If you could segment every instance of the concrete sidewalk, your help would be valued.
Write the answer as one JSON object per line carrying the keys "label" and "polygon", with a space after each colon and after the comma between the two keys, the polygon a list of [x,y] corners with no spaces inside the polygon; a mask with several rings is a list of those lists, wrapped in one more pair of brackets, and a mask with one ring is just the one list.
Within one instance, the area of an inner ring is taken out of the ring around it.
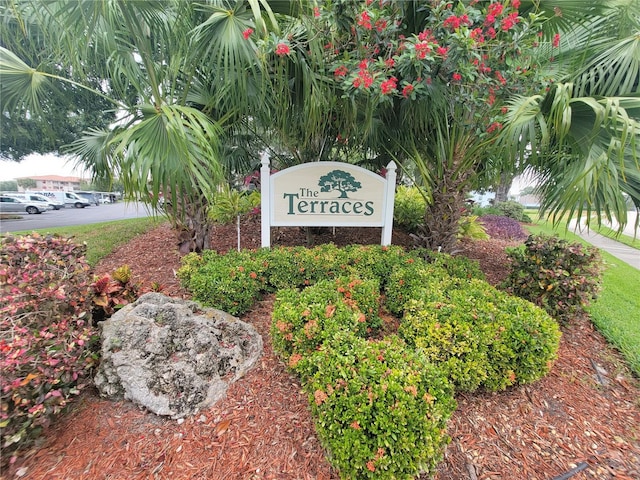
{"label": "concrete sidewalk", "polygon": [[570,226],[568,230],[579,236],[594,246],[610,254],[635,268],[640,270],[640,250],[638,250],[589,230],[583,226],[580,228],[574,228],[574,226]]}

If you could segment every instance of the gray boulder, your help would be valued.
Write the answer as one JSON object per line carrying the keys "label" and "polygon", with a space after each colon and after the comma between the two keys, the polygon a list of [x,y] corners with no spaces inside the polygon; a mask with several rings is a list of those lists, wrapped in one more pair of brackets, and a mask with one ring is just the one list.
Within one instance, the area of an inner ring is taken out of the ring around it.
{"label": "gray boulder", "polygon": [[230,383],[240,378],[255,364],[263,349],[262,339],[253,326],[219,310],[201,307],[198,303],[168,297],[158,293],[148,293],[118,311],[109,319],[100,323],[102,335],[102,359],[94,382],[102,396],[114,399],[127,399],[159,415],[181,418],[191,415],[223,398]]}

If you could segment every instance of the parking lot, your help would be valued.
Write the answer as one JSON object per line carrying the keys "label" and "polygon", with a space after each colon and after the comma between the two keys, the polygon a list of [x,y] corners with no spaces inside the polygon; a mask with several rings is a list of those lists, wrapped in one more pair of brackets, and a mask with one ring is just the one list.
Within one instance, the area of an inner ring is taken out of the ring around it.
{"label": "parking lot", "polygon": [[58,211],[52,210],[39,214],[30,215],[26,214],[20,215],[20,219],[0,219],[0,233],[4,233],[29,230],[97,223],[124,219],[149,217],[151,213],[144,204],[121,202],[111,204],[94,205],[80,209],[72,208],[64,208]]}

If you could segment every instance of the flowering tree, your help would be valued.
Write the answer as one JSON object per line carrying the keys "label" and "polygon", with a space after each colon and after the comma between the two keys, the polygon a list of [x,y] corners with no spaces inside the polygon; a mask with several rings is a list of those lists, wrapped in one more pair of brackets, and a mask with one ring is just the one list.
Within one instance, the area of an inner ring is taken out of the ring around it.
{"label": "flowering tree", "polygon": [[549,54],[552,44],[540,49],[540,17],[534,15],[525,18],[519,14],[520,0],[502,2],[466,2],[434,1],[426,3],[387,1],[343,2],[325,10],[317,9],[309,28],[318,30],[325,41],[322,54],[326,76],[331,78],[341,102],[332,115],[341,129],[339,133],[343,142],[357,143],[379,154],[387,153],[403,161],[406,172],[410,164],[416,166],[429,201],[420,238],[425,247],[453,251],[466,195],[486,169],[489,160],[497,155],[496,139],[502,127],[507,108],[505,101],[515,93],[526,93],[532,84],[542,84],[544,71],[538,68],[542,59]]}

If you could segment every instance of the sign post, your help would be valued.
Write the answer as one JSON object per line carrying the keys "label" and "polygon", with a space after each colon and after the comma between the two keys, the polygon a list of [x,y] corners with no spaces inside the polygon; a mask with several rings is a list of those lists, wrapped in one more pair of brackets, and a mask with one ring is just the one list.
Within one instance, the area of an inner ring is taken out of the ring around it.
{"label": "sign post", "polygon": [[313,226],[382,227],[381,245],[391,244],[396,175],[396,165],[393,161],[388,164],[386,178],[358,166],[340,162],[314,162],[297,165],[271,175],[268,158],[264,156],[261,165],[261,208],[262,214],[261,233],[262,247],[270,247],[270,230],[272,226]]}

